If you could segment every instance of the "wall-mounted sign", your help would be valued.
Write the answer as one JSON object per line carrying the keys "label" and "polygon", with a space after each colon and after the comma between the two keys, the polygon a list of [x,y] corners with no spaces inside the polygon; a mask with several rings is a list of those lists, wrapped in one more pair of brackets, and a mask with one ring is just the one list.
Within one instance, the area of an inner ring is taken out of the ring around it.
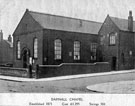
{"label": "wall-mounted sign", "polygon": [[129,51],[129,55],[132,55],[132,51]]}
{"label": "wall-mounted sign", "polygon": [[69,52],[69,56],[72,56],[72,52]]}

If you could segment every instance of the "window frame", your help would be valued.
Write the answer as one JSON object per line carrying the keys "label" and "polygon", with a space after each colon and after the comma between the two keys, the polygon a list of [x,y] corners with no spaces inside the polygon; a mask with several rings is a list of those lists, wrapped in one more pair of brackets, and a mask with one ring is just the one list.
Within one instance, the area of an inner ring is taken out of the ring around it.
{"label": "window frame", "polygon": [[54,60],[62,60],[62,40],[58,38],[54,40]]}
{"label": "window frame", "polygon": [[[90,44],[91,57],[92,62],[93,61],[96,61],[97,59],[97,49],[98,43],[94,42]],[[94,58],[93,59],[93,57],[94,57]]]}
{"label": "window frame", "polygon": [[[33,40],[33,57],[34,59],[38,59],[38,38],[36,36]],[[35,40],[37,40],[37,44],[36,51],[37,56],[35,58]]]}
{"label": "window frame", "polygon": [[113,32],[109,34],[109,45],[111,46],[115,46],[116,44],[116,36],[114,32]]}
{"label": "window frame", "polygon": [[[16,58],[17,58],[17,60],[20,60],[21,59],[21,43],[20,40],[17,40],[17,42],[16,42]],[[20,44],[18,49],[18,44]],[[20,50],[19,49],[20,49]],[[19,50],[19,51],[18,51]],[[20,54],[19,54],[20,53]]]}
{"label": "window frame", "polygon": [[[80,56],[81,52],[80,53],[81,49],[81,42],[76,40],[77,41],[74,41],[73,47],[74,47],[73,51],[74,50],[73,58],[75,61],[79,61],[81,58],[81,54]],[[79,56],[76,58],[74,57]]]}

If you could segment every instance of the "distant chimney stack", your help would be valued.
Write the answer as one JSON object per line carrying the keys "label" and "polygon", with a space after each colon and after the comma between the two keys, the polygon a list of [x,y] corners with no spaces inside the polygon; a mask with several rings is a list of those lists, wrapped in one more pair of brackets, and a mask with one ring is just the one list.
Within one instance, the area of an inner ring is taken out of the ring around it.
{"label": "distant chimney stack", "polygon": [[132,11],[129,11],[128,22],[128,29],[129,31],[133,31],[133,20]]}
{"label": "distant chimney stack", "polygon": [[3,33],[1,29],[0,34],[0,43],[3,39]]}
{"label": "distant chimney stack", "polygon": [[12,42],[12,38],[10,34],[8,37],[8,41],[11,42]]}

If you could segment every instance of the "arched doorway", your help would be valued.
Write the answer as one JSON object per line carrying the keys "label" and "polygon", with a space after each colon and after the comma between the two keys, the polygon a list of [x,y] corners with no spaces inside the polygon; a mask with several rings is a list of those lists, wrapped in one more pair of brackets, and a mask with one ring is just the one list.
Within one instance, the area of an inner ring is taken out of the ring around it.
{"label": "arched doorway", "polygon": [[28,67],[29,59],[29,50],[25,48],[22,52],[22,56],[23,68],[27,68]]}

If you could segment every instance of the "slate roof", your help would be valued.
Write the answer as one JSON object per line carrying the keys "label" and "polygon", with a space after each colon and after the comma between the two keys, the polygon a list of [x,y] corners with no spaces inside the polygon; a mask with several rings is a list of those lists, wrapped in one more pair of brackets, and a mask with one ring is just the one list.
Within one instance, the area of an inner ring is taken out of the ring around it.
{"label": "slate roof", "polygon": [[90,21],[79,19],[78,19],[67,17],[54,15],[41,13],[30,11],[29,12],[34,19],[44,28],[47,29],[51,29],[60,30],[74,32],[87,33],[94,34],[98,34],[99,29],[100,30],[102,23]]}
{"label": "slate roof", "polygon": [[13,47],[13,43],[7,40],[4,40],[10,45],[11,49]]}
{"label": "slate roof", "polygon": [[13,47],[13,43],[8,41],[9,40],[5,40],[3,39],[0,43],[0,47],[1,45],[1,43],[5,45],[6,44],[8,44],[12,49]]}
{"label": "slate roof", "polygon": [[[115,17],[110,17],[111,19],[117,26],[120,30],[129,31],[128,28],[128,19],[117,18]],[[133,21],[133,32],[135,32],[135,21]]]}

